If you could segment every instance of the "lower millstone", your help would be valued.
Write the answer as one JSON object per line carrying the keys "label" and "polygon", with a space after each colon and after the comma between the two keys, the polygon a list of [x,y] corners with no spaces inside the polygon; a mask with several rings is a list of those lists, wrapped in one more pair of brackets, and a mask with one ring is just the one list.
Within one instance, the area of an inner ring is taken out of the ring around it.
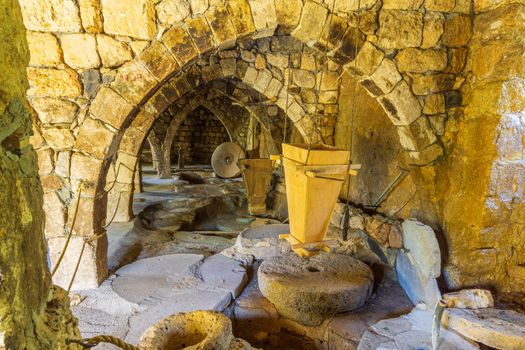
{"label": "lower millstone", "polygon": [[329,253],[322,253],[316,256],[308,258],[300,257],[293,253],[272,257],[264,261],[259,268],[258,275],[259,288],[264,296],[274,304],[280,315],[308,326],[315,326],[320,324],[327,318],[337,313],[346,312],[360,308],[365,304],[371,293],[374,279],[372,271],[366,264],[348,255]]}

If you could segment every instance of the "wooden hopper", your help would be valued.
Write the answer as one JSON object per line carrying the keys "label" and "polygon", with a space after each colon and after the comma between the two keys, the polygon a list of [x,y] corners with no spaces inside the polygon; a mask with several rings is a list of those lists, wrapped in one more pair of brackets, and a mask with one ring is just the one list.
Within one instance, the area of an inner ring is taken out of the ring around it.
{"label": "wooden hopper", "polygon": [[[325,234],[327,230],[340,192],[348,170],[349,152],[329,146],[317,144],[308,146],[307,144],[283,144],[283,160],[284,165],[290,228],[290,234],[284,235],[280,238],[286,239],[290,242],[294,251],[301,256],[308,256],[315,255],[320,250],[329,250],[324,241]],[[355,175],[359,166],[351,166],[350,174]]]}
{"label": "wooden hopper", "polygon": [[247,193],[249,208],[250,215],[260,215],[266,213],[266,199],[269,188],[274,162],[269,159],[243,159],[239,161]]}

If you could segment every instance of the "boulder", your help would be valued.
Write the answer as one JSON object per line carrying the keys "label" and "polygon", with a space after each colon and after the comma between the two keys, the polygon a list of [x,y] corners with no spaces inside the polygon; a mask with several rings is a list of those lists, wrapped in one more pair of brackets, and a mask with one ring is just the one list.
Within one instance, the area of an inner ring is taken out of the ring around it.
{"label": "boulder", "polygon": [[432,228],[415,220],[410,219],[404,221],[402,225],[404,246],[410,253],[418,267],[424,275],[436,278],[440,276],[441,270],[441,258],[439,245]]}
{"label": "boulder", "polygon": [[261,265],[258,272],[258,280],[261,293],[274,304],[279,313],[283,316],[308,326],[315,326],[321,324],[324,319],[337,313],[354,310],[363,306],[371,294],[374,279],[372,271],[366,264],[348,255],[329,253],[324,253],[308,258],[298,257],[295,252],[267,259]]}
{"label": "boulder", "polygon": [[489,308],[494,306],[494,301],[491,292],[487,290],[479,289],[466,289],[457,292],[444,294],[443,299],[446,303],[447,307],[451,308],[472,309]]}

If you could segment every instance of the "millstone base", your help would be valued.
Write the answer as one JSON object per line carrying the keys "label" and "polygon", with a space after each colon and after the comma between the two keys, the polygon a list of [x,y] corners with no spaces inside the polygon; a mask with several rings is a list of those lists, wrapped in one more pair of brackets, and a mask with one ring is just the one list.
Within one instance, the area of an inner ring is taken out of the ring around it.
{"label": "millstone base", "polygon": [[350,256],[323,252],[318,255],[311,257],[300,257],[293,253],[269,258],[262,263],[258,272],[258,283],[262,294],[273,303],[281,316],[294,320],[308,326],[316,326],[320,324],[327,318],[337,313],[351,311],[361,307],[365,304],[371,293],[374,281],[372,270],[364,263]]}

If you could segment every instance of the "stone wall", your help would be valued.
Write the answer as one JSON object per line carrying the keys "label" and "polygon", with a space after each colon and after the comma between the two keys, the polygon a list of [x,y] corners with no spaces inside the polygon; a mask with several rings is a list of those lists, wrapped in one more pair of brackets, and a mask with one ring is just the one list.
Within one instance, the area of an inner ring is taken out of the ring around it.
{"label": "stone wall", "polygon": [[36,153],[30,143],[32,116],[25,95],[28,85],[25,69],[30,59],[19,4],[13,0],[2,1],[0,16],[0,34],[3,39],[0,43],[0,203],[0,215],[0,349],[65,349],[64,336],[78,336],[76,321],[69,310],[67,294],[59,289],[51,290],[51,280],[46,257],[47,251],[44,236],[44,224],[45,216],[42,207],[42,187],[40,181],[51,184],[57,180],[52,177],[38,176]]}
{"label": "stone wall", "polygon": [[216,147],[225,142],[231,141],[224,126],[215,115],[205,108],[199,107],[186,117],[180,126],[172,144],[172,163],[177,164],[178,149],[181,148],[185,164],[210,164],[212,155]]}

